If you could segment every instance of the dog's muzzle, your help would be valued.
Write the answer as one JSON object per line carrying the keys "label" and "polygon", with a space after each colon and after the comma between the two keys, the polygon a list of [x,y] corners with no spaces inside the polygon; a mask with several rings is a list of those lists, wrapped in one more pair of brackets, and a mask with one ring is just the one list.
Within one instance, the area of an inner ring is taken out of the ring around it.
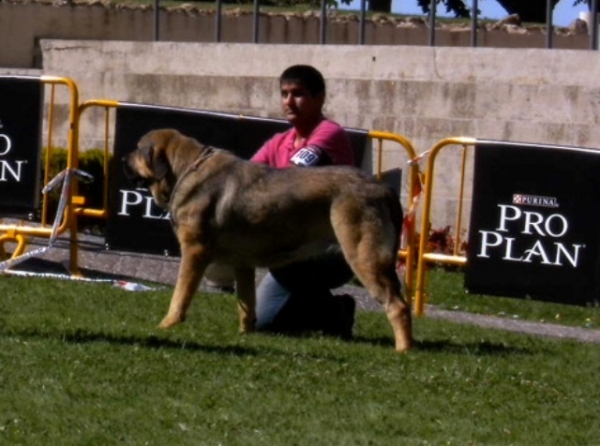
{"label": "dog's muzzle", "polygon": [[155,181],[149,178],[145,178],[139,175],[130,165],[128,161],[128,157],[124,156],[121,160],[125,176],[136,188],[142,188],[146,189],[150,187]]}

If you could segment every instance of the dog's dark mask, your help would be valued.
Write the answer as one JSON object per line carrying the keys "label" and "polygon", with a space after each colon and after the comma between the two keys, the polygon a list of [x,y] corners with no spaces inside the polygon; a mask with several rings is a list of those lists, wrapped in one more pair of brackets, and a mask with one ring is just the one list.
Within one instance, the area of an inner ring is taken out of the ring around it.
{"label": "dog's dark mask", "polygon": [[154,169],[155,176],[152,178],[146,178],[141,176],[133,169],[132,169],[127,160],[127,156],[122,158],[122,163],[124,167],[124,172],[127,179],[138,188],[148,188],[153,184],[163,179],[168,173],[168,165],[164,160],[160,159],[158,160],[154,159],[154,151],[153,146],[149,144],[138,149],[142,154],[147,165]]}
{"label": "dog's dark mask", "polygon": [[136,172],[132,169],[127,160],[127,156],[124,156],[121,161],[122,163],[124,173],[127,180],[137,188],[148,188],[154,181],[153,179],[145,178],[141,176]]}
{"label": "dog's dark mask", "polygon": [[149,189],[149,187],[156,181],[141,177],[136,178],[132,180],[132,181],[136,188],[140,189]]}

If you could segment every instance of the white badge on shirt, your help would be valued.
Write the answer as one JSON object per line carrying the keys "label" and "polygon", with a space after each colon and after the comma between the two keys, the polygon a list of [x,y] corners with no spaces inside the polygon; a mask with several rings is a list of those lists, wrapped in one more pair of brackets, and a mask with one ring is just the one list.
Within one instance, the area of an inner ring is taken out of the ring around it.
{"label": "white badge on shirt", "polygon": [[300,149],[295,153],[291,159],[291,163],[297,166],[306,167],[314,166],[320,163],[322,155],[322,151],[320,148],[313,146],[309,146]]}

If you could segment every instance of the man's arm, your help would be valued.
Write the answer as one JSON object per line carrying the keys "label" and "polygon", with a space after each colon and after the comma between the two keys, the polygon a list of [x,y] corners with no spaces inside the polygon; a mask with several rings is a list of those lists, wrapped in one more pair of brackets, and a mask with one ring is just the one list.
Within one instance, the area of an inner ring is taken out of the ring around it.
{"label": "man's arm", "polygon": [[308,145],[302,148],[295,153],[290,160],[290,163],[296,166],[305,167],[331,165],[333,163],[327,152],[316,145],[312,144],[313,145]]}
{"label": "man's arm", "polygon": [[325,120],[315,130],[304,147],[294,154],[291,160],[293,164],[305,166],[318,166],[331,164],[342,165],[354,165],[354,151],[345,130],[337,124],[331,121]]}

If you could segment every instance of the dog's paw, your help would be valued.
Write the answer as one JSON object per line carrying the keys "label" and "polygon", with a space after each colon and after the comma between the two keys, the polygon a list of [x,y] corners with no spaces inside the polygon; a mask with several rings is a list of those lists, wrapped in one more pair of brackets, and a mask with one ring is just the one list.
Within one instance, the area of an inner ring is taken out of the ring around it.
{"label": "dog's paw", "polygon": [[397,340],[396,343],[395,348],[396,352],[401,353],[407,353],[412,347],[413,341],[411,335],[400,340]]}
{"label": "dog's paw", "polygon": [[404,347],[396,348],[395,350],[397,354],[407,354],[412,348],[413,347],[409,347],[403,346]]}
{"label": "dog's paw", "polygon": [[240,329],[239,330],[240,334],[247,334],[251,333],[256,332],[256,324],[247,324],[245,325],[240,325]]}
{"label": "dog's paw", "polygon": [[159,328],[164,329],[168,329],[179,323],[183,321],[182,318],[169,316],[168,315],[159,323]]}

